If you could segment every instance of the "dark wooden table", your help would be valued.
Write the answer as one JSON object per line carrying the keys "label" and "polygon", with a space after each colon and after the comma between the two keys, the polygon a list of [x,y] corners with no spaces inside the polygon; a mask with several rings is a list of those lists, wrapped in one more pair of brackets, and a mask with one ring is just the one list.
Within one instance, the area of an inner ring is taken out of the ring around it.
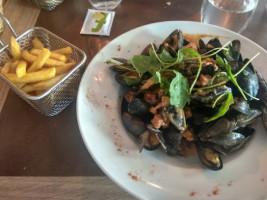
{"label": "dark wooden table", "polygon": [[[76,112],[76,103],[75,101],[61,113],[53,117],[47,117],[40,114],[20,98],[11,91],[9,91],[0,115],[0,175],[5,177],[18,176],[22,178],[33,177],[37,177],[36,184],[38,184],[38,177],[51,177],[51,182],[53,182],[53,177],[98,177],[102,180],[106,181],[104,174],[96,164],[88,152],[82,140],[77,123]],[[200,9],[202,1],[198,0],[170,0],[171,5],[167,5],[165,0],[122,0],[122,3],[116,8],[116,12],[110,36],[102,36],[80,35],[80,31],[88,8],[92,8],[87,0],[65,0],[62,4],[52,11],[41,10],[36,25],[47,29],[83,50],[87,56],[87,65],[100,49],[110,42],[113,39],[123,33],[139,26],[155,22],[174,20],[200,21]],[[242,34],[267,49],[267,15],[265,7],[267,1],[261,0],[260,1],[254,16],[247,28]]]}

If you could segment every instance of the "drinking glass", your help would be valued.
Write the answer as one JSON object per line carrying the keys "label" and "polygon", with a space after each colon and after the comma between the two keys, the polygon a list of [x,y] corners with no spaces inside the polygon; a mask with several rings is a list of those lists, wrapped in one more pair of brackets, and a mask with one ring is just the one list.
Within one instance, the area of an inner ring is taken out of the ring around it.
{"label": "drinking glass", "polygon": [[217,25],[231,30],[240,33],[246,28],[249,22],[253,15],[258,3],[258,0],[203,0],[202,6],[201,9],[201,22],[206,23]]}
{"label": "drinking glass", "polygon": [[112,10],[116,8],[121,2],[121,0],[89,0],[89,1],[94,8],[100,10]]}

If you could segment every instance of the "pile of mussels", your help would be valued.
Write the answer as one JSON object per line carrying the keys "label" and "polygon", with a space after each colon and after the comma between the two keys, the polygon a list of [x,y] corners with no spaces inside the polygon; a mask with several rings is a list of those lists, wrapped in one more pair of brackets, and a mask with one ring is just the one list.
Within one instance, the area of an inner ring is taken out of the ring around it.
{"label": "pile of mussels", "polygon": [[181,30],[174,30],[158,47],[154,44],[149,44],[140,55],[135,55],[131,59],[115,58],[107,61],[111,70],[116,71],[115,80],[130,89],[124,94],[121,106],[122,120],[127,130],[138,139],[140,153],[144,147],[148,150],[163,149],[169,155],[185,155],[186,148],[195,148],[202,163],[211,170],[220,170],[224,166],[221,157],[243,148],[252,137],[255,130],[252,123],[256,119],[262,116],[263,124],[267,127],[266,109],[267,103],[267,85],[264,79],[254,68],[251,63],[252,59],[243,59],[240,53],[241,45],[239,40],[234,40],[223,46],[217,37],[205,43],[201,38],[197,43],[186,40]]}

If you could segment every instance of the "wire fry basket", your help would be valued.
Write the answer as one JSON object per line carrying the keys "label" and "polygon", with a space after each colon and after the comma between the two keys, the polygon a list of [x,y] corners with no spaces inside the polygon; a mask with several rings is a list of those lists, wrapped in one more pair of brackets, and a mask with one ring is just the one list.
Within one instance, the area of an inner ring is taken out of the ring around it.
{"label": "wire fry basket", "polygon": [[[84,71],[86,56],[84,52],[75,46],[64,40],[58,36],[41,27],[35,27],[27,31],[21,35],[17,37],[14,30],[10,24],[7,19],[0,15],[9,26],[12,31],[16,37],[16,39],[20,45],[22,50],[28,50],[33,48],[32,41],[34,37],[38,37],[44,45],[44,47],[53,50],[69,46],[72,48],[73,52],[70,57],[77,62],[76,66],[64,77],[57,83],[45,92],[38,96],[32,96],[26,93],[21,90],[4,76],[0,72],[0,78],[17,94],[27,102],[34,108],[41,113],[47,116],[53,116],[59,113],[64,109],[76,98],[80,80]],[[9,44],[0,49],[0,66],[3,66],[6,62],[12,58],[10,44]],[[1,42],[2,46],[4,44]]]}
{"label": "wire fry basket", "polygon": [[39,7],[40,8],[47,10],[51,10],[50,11],[52,10],[57,6],[65,0],[28,0],[28,2],[32,3]]}

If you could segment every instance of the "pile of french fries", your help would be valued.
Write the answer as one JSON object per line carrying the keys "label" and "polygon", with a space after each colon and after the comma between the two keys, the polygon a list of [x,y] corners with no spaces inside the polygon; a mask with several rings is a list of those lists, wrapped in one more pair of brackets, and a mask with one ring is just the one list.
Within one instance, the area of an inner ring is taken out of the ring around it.
{"label": "pile of french fries", "polygon": [[6,78],[12,82],[19,88],[26,93],[30,95],[40,95],[59,81],[77,64],[70,56],[72,52],[72,48],[68,46],[67,47],[51,51],[44,47],[43,43],[36,37],[32,40],[33,48],[29,50],[24,50],[22,51],[21,47],[14,37],[12,35],[10,44],[11,48],[11,53],[13,58],[6,62],[4,66],[0,67],[0,71]]}

